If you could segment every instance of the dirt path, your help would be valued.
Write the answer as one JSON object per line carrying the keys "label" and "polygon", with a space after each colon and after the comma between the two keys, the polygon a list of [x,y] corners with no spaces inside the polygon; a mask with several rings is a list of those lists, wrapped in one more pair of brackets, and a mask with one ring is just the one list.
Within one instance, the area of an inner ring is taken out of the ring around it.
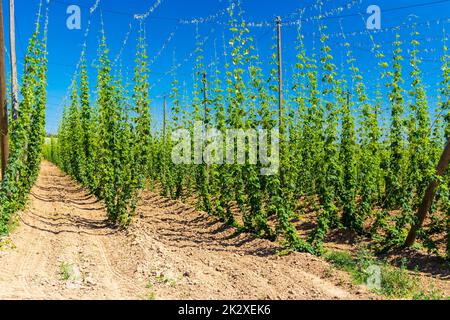
{"label": "dirt path", "polygon": [[[347,275],[334,269],[320,259],[308,254],[293,254],[281,257],[275,254],[277,247],[272,243],[241,234],[235,234],[233,229],[225,226],[215,219],[175,201],[168,200],[151,193],[145,193],[132,226],[126,231],[118,230],[108,224],[103,204],[49,162],[43,162],[40,176],[32,191],[27,208],[20,215],[20,225],[0,247],[0,299],[237,299],[354,299],[371,297],[364,288],[352,285]],[[69,278],[65,280],[60,271],[65,271]]]}

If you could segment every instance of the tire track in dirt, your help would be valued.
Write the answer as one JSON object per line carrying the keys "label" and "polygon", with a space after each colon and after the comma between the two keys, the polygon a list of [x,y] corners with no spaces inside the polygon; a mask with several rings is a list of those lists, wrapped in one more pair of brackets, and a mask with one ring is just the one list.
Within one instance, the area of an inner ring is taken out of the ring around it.
{"label": "tire track in dirt", "polygon": [[103,243],[102,239],[95,239],[95,240],[99,249],[100,253],[102,257],[106,267],[107,267],[109,272],[112,274],[123,283],[127,283],[129,287],[130,286],[136,291],[134,292],[139,292],[143,290],[142,286],[140,286],[134,283],[134,281],[133,277],[125,275],[126,274],[121,273],[118,269],[113,266]]}
{"label": "tire track in dirt", "polygon": [[18,270],[19,278],[25,293],[30,298],[34,296],[44,298],[45,294],[38,288],[33,291],[32,287],[28,279],[37,262],[37,253],[42,251],[42,235],[38,235],[33,241],[31,246],[27,248],[27,251],[21,264]]}
{"label": "tire track in dirt", "polygon": [[245,234],[236,234],[234,229],[223,225],[216,219],[204,213],[198,212],[180,202],[167,199],[146,191],[138,208],[138,218],[129,229],[129,233],[145,258],[140,260],[147,262],[133,267],[143,275],[153,281],[153,290],[157,297],[168,299],[178,298],[189,299],[343,299],[374,298],[362,287],[352,285],[348,275],[333,269],[329,264],[318,258],[307,254],[293,254],[282,258],[276,254],[277,245]]}
{"label": "tire track in dirt", "polygon": [[[38,180],[32,191],[28,206],[20,215],[20,225],[9,238],[16,248],[0,249],[0,298],[27,299],[135,299],[146,298],[169,299],[346,299],[373,298],[362,287],[354,286],[347,275],[334,269],[321,259],[307,254],[293,254],[281,257],[276,254],[278,248],[276,244],[244,234],[239,234],[219,221],[180,202],[167,199],[150,192],[144,192],[132,225],[126,230],[119,230],[109,224],[103,204],[49,162],[43,162]],[[60,267],[63,262],[73,266],[79,275],[73,279],[63,280],[60,273]]]}
{"label": "tire track in dirt", "polygon": [[[99,238],[107,238],[116,231],[106,223],[106,213],[103,206],[78,185],[51,164],[44,161],[39,178],[32,190],[27,208],[20,215],[20,225],[9,238],[16,248],[11,248],[0,251],[0,298],[41,299],[129,299],[136,298],[138,294],[126,284],[130,280],[125,280],[111,270]],[[73,279],[63,280],[59,270],[64,262],[69,264]]]}

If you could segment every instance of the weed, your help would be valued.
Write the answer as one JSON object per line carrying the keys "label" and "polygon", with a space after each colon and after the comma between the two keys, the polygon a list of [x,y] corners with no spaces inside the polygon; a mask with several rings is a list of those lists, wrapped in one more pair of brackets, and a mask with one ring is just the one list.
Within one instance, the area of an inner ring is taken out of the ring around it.
{"label": "weed", "polygon": [[150,289],[153,288],[153,284],[151,280],[149,280],[146,286],[146,288]]}
{"label": "weed", "polygon": [[171,286],[176,284],[176,280],[165,276],[162,274],[160,274],[155,277],[156,282],[159,283],[163,284],[167,284],[171,285]]}
{"label": "weed", "polygon": [[356,267],[356,263],[350,253],[342,251],[330,251],[325,254],[325,259],[329,262],[336,266],[338,269],[351,273],[355,270]]}
{"label": "weed", "polygon": [[145,299],[148,300],[156,300],[156,294],[153,292],[151,292],[145,296]]}
{"label": "weed", "polygon": [[73,269],[72,265],[68,263],[63,261],[60,265],[60,275],[62,279],[62,280],[66,281],[70,279],[72,279],[71,278],[73,274]]}
{"label": "weed", "polygon": [[17,248],[16,247],[12,241],[8,238],[0,238],[0,250],[13,249]]}
{"label": "weed", "polygon": [[372,289],[373,292],[391,298],[410,298],[418,300],[440,300],[445,298],[442,292],[433,288],[426,291],[420,290],[417,276],[408,272],[405,261],[403,261],[401,267],[392,266],[387,263],[376,259],[368,250],[364,249],[357,252],[355,256],[347,252],[339,251],[330,251],[325,254],[325,259],[331,263],[337,268],[350,274],[355,282],[359,284],[368,284],[374,275],[373,273],[369,272],[373,266],[377,267],[380,272],[378,285]]}
{"label": "weed", "polygon": [[414,294],[412,298],[415,300],[450,300],[450,296],[446,297],[444,295],[440,290],[435,288],[432,286],[429,290],[425,291],[422,290]]}
{"label": "weed", "polygon": [[403,298],[407,298],[414,294],[418,287],[417,279],[413,276],[408,273],[405,266],[403,264],[400,268],[386,265],[383,265],[382,270],[381,277],[381,287],[380,292],[384,295],[390,297]]}

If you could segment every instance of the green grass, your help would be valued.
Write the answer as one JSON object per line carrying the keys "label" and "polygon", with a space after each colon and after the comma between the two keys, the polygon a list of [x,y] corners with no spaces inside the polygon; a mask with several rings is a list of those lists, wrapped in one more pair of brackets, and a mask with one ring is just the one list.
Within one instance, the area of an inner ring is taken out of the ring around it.
{"label": "green grass", "polygon": [[11,240],[11,239],[5,237],[5,238],[0,237],[0,250],[15,249],[16,247]]}
{"label": "green grass", "polygon": [[367,283],[368,278],[372,275],[366,270],[370,267],[376,265],[376,261],[370,253],[366,250],[361,250],[354,258],[349,252],[339,251],[333,251],[325,253],[325,259],[330,262],[339,269],[351,274],[355,282],[359,284]]}
{"label": "green grass", "polygon": [[330,262],[336,267],[341,270],[351,273],[355,270],[356,266],[356,263],[353,258],[348,252],[340,251],[330,251],[325,255],[325,259]]}
{"label": "green grass", "polygon": [[427,300],[444,299],[444,295],[438,290],[432,288],[426,292],[420,286],[416,276],[407,271],[404,263],[399,268],[377,259],[367,250],[360,250],[355,256],[348,252],[340,251],[330,251],[325,254],[325,259],[331,263],[337,268],[350,274],[356,284],[374,285],[368,287],[375,293],[391,298],[414,299]]}
{"label": "green grass", "polygon": [[[175,285],[177,280],[166,276],[163,274],[156,274],[148,280],[146,287],[147,289],[151,289],[157,284],[166,284],[170,286],[171,286]],[[153,272],[157,273],[157,269],[154,269]]]}
{"label": "green grass", "polygon": [[380,291],[380,293],[386,296],[396,298],[411,298],[419,289],[419,285],[417,279],[409,274],[404,266],[399,268],[387,265],[383,265],[381,271],[382,269],[382,285]]}
{"label": "green grass", "polygon": [[434,288],[432,288],[427,291],[429,292],[421,291],[417,292],[413,295],[412,299],[417,300],[450,300],[450,296],[445,297],[443,293],[439,290]]}
{"label": "green grass", "polygon": [[176,284],[176,280],[165,276],[161,274],[162,275],[157,275],[155,278],[156,282],[159,283],[163,284],[174,285]]}
{"label": "green grass", "polygon": [[20,224],[20,220],[18,215],[16,214],[11,217],[9,222],[8,225],[8,232],[11,233],[15,231],[18,227]]}
{"label": "green grass", "polygon": [[146,297],[147,300],[156,300],[156,294],[154,292],[150,292],[152,293],[149,293]]}
{"label": "green grass", "polygon": [[62,280],[66,281],[71,279],[73,273],[73,269],[71,265],[70,264],[65,262],[61,262],[60,267],[60,275]]}

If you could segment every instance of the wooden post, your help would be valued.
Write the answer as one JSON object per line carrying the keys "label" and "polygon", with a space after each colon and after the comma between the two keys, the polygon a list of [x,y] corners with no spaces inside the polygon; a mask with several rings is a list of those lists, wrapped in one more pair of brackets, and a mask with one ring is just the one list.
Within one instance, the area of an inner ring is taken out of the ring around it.
{"label": "wooden post", "polygon": [[[408,248],[414,244],[417,237],[417,232],[422,226],[427,215],[431,208],[434,198],[437,189],[439,185],[438,179],[432,182],[431,182],[425,193],[422,203],[417,213],[416,220],[417,218],[416,224],[412,226],[404,245]],[[450,160],[450,140],[449,140],[444,150],[437,167],[436,172],[436,176],[443,176],[448,168]]]}
{"label": "wooden post", "polygon": [[278,43],[277,48],[278,46],[278,74],[279,96],[279,124],[280,130],[283,130],[283,85],[282,64],[282,57],[281,36],[281,19],[278,15],[277,19]]}
{"label": "wooden post", "polygon": [[8,122],[7,107],[6,84],[5,55],[5,51],[4,50],[5,46],[5,42],[3,24],[3,12],[2,1],[0,1],[0,142],[1,164],[1,169],[2,177],[3,179],[6,169],[6,167],[9,155],[8,134]]}
{"label": "wooden post", "polygon": [[19,105],[18,96],[18,83],[17,68],[16,57],[15,34],[15,15],[14,0],[10,0],[10,53],[11,75],[11,79],[12,111],[12,116],[15,121],[17,119],[18,111],[18,103]]}

